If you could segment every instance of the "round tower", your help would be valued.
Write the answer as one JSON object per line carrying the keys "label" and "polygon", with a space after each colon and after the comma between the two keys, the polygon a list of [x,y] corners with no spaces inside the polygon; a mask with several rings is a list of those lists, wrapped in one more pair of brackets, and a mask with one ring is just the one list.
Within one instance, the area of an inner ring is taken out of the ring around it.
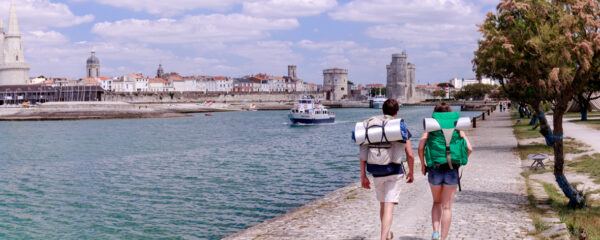
{"label": "round tower", "polygon": [[164,70],[163,69],[162,64],[159,64],[159,66],[157,70],[156,78],[163,78],[164,74]]}
{"label": "round tower", "polygon": [[332,68],[330,69],[325,69],[323,72],[324,81],[323,84],[323,90],[327,92],[327,100],[331,100],[336,101],[341,100],[344,96],[348,95],[349,90],[347,85],[348,85],[348,69]]}
{"label": "round tower", "polygon": [[93,51],[92,50],[91,55],[87,60],[86,68],[87,72],[87,78],[96,78],[100,76],[100,63],[99,59],[95,56],[95,51]]}

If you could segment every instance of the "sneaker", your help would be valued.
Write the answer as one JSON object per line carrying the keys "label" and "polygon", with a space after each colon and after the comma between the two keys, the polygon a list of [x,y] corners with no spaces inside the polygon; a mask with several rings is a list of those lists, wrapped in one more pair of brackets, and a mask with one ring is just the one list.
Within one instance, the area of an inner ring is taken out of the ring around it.
{"label": "sneaker", "polygon": [[388,237],[385,239],[389,240],[393,240],[394,235],[392,234],[394,233],[390,231],[388,234]]}
{"label": "sneaker", "polygon": [[436,230],[436,232],[434,232],[432,236],[432,240],[439,240],[440,238],[439,234]]}

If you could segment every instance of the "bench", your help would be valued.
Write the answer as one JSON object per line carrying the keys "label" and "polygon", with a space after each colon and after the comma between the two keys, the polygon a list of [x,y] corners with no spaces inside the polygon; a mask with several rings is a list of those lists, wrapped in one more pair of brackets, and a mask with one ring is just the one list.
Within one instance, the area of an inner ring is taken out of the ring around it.
{"label": "bench", "polygon": [[539,154],[537,154],[529,154],[527,158],[534,161],[530,167],[531,168],[535,170],[537,170],[538,167],[541,167],[542,169],[546,169],[544,163],[542,162],[550,157],[546,154],[537,153]]}

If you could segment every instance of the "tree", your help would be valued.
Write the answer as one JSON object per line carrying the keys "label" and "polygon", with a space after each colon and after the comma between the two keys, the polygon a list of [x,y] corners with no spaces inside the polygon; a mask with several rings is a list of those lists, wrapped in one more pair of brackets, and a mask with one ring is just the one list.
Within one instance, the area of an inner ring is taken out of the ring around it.
{"label": "tree", "polygon": [[441,87],[444,88],[448,86],[448,87],[453,88],[454,88],[454,85],[449,83],[439,83],[438,82],[437,87]]}
{"label": "tree", "polygon": [[578,104],[579,110],[581,114],[581,121],[588,121],[587,114],[591,109],[591,101],[600,98],[600,95],[597,96],[593,95],[600,90],[600,76],[594,76],[588,83],[581,92],[577,93],[574,97],[573,100]]}
{"label": "tree", "polygon": [[598,0],[504,0],[497,6],[497,13],[488,13],[485,21],[479,28],[484,38],[478,42],[478,49],[473,60],[474,69],[478,77],[487,76],[500,81],[502,87],[510,99],[530,104],[540,116],[545,114],[540,105],[544,102],[551,103],[553,108],[553,120],[554,134],[547,124],[545,117],[540,118],[541,132],[546,138],[547,144],[553,146],[555,159],[554,174],[557,182],[563,192],[569,199],[569,207],[585,207],[583,196],[569,183],[564,175],[563,128],[563,116],[571,99],[584,88],[590,79],[600,67],[600,34],[598,30],[600,26],[600,9]]}
{"label": "tree", "polygon": [[444,90],[437,90],[433,92],[434,97],[436,97],[445,98],[446,94],[446,91]]}
{"label": "tree", "polygon": [[380,94],[385,96],[386,94],[386,88],[372,88],[370,92],[370,96],[376,96]]}
{"label": "tree", "polygon": [[480,100],[484,98],[487,94],[491,93],[491,91],[494,87],[490,85],[478,83],[476,84],[467,85],[460,90],[465,92],[466,99],[467,98],[472,98],[476,100]]}

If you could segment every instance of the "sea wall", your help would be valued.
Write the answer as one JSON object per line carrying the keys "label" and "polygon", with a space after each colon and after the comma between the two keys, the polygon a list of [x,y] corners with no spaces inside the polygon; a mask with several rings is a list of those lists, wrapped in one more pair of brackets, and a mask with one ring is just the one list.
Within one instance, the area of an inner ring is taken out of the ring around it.
{"label": "sea wall", "polygon": [[324,94],[319,92],[289,93],[209,93],[207,94],[203,92],[182,92],[146,93],[122,93],[106,92],[103,97],[103,101],[117,101],[135,103],[167,103],[190,102],[198,102],[208,100],[218,102],[234,103],[237,102],[293,102],[304,96],[310,95],[319,99],[324,99]]}

